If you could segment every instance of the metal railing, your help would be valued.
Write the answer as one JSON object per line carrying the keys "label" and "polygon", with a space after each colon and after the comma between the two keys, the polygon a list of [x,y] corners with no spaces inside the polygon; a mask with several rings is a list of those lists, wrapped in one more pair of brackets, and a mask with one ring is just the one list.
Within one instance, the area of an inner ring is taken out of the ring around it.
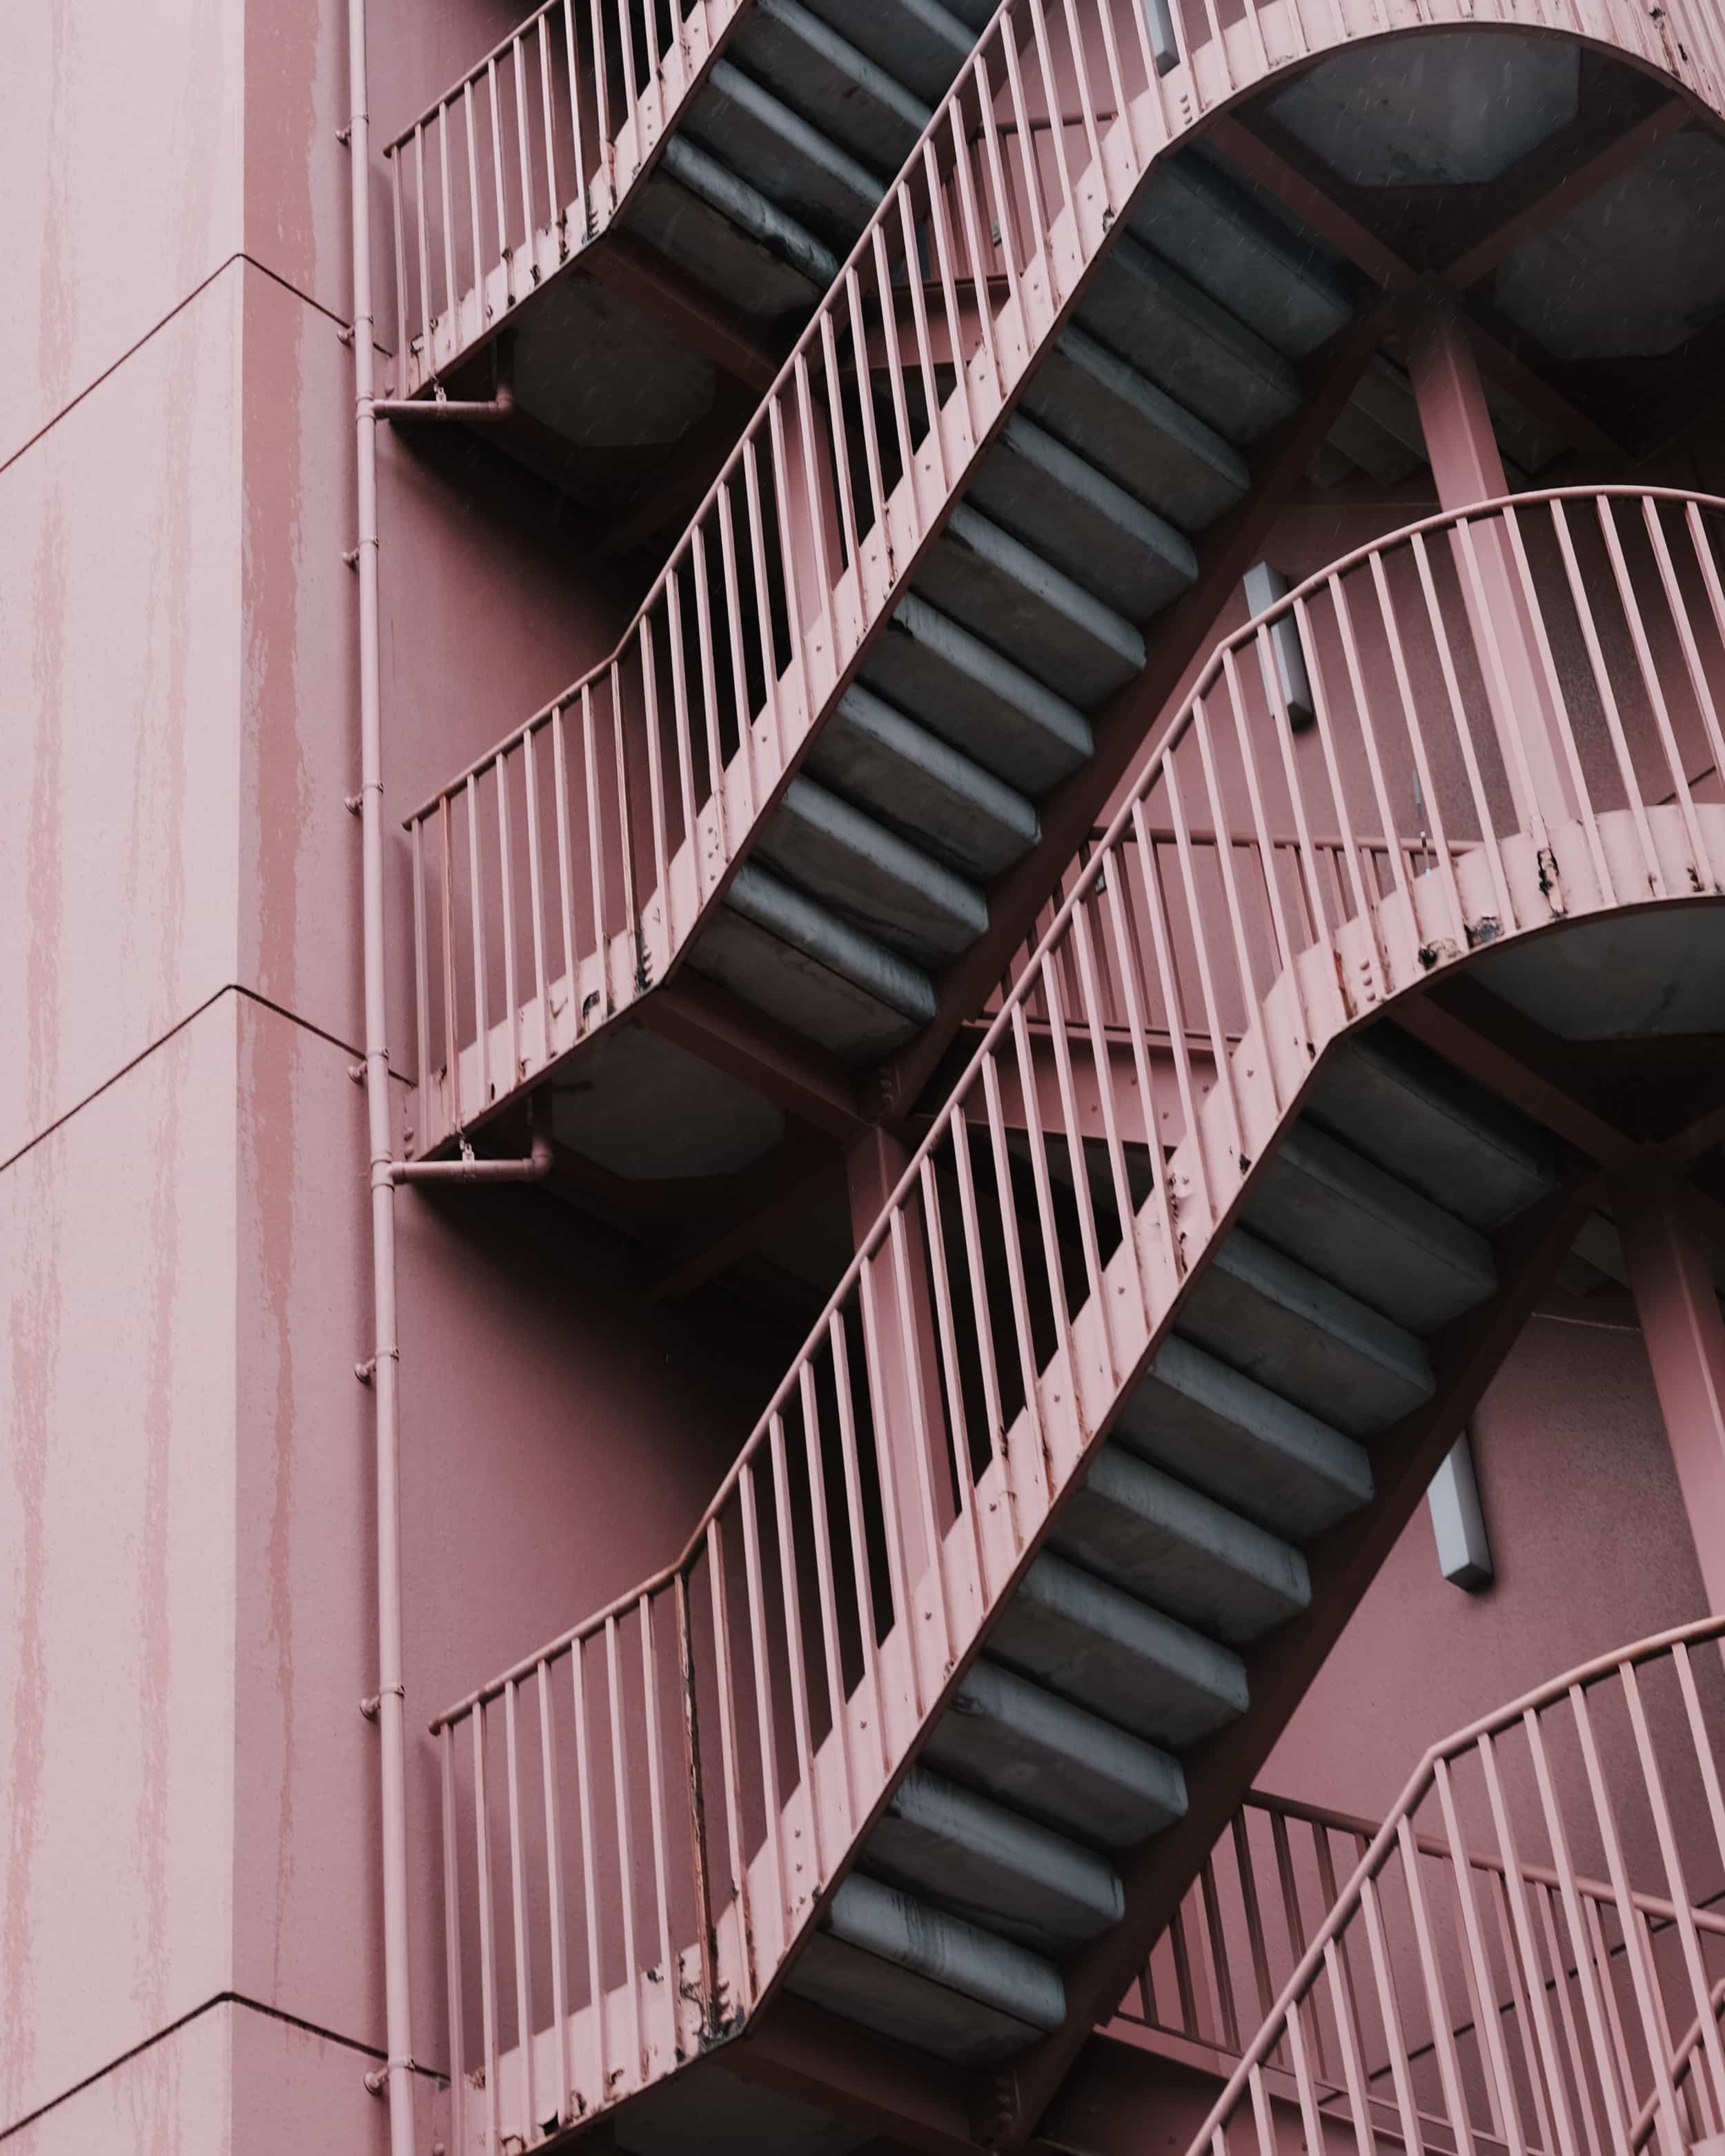
{"label": "metal railing", "polygon": [[1255,0],[1223,10],[1216,0],[1189,0],[1169,16],[1139,0],[1006,0],[895,182],[614,655],[448,784],[411,818],[418,1003],[416,1150],[441,1147],[665,975],[723,886],[919,555],[960,493],[984,444],[1155,159],[1242,87],[1356,36],[1450,22],[1502,21],[1593,37],[1704,87],[1725,77],[1725,29],[1698,0],[1651,13],[1635,0]]}
{"label": "metal railing", "polygon": [[[1683,773],[1724,750],[1725,600],[1714,536],[1725,504],[1667,492],[1597,489],[1548,494],[1425,522],[1348,557],[1225,642],[1127,794],[683,1553],[666,1570],[443,1717],[451,2033],[458,2089],[476,2061],[493,2135],[627,2095],[735,2028],[772,1984],[852,1852],[857,1835],[1167,1324],[1210,1240],[1336,1035],[1455,956],[1593,912],[1725,891],[1725,805],[1696,802]],[[1292,732],[1271,656],[1277,621],[1298,621],[1312,670],[1314,723]],[[1529,791],[1517,728],[1548,722],[1572,814]],[[1328,846],[1343,852],[1340,881],[1319,875]]]}
{"label": "metal railing", "polygon": [[[1233,2069],[1340,1899],[1337,1881],[1350,1878],[1382,1830],[1381,1822],[1255,1791],[1230,1823],[1135,1982],[1106,2026],[1119,2033],[1139,2030],[1214,2054],[1224,2072]],[[1563,1959],[1563,1882],[1555,1870],[1523,1859],[1514,1884],[1502,1855],[1467,1849],[1461,1859],[1471,1875],[1467,1887],[1506,1988],[1499,1996],[1480,1994],[1473,1970],[1465,1969],[1447,2003],[1458,2017],[1449,2038],[1462,2055],[1477,2051],[1493,2018],[1514,2049],[1530,2041],[1527,1981],[1519,1965],[1512,1892],[1532,1913],[1533,1936],[1544,1945],[1547,1991],[1580,1982],[1581,1963]],[[1573,1888],[1595,1962],[1620,1978],[1629,1965],[1612,1883],[1577,1874]],[[1438,1835],[1414,1835],[1428,1901],[1449,1912],[1463,1906],[1455,1849]],[[1668,1897],[1637,1891],[1630,1897],[1634,1922],[1656,1967],[1677,1914]],[[1382,1909],[1389,1961],[1410,1969],[1417,1958],[1418,1938],[1394,1928],[1410,1917],[1406,1904]],[[1716,1960],[1725,1961],[1725,1913],[1717,1905],[1693,1911],[1694,1925]],[[1315,2080],[1328,2092],[1342,2086],[1327,2028],[1313,2029]],[[1668,2072],[1681,2076],[1705,2040],[1701,2022],[1692,2020],[1669,2057]],[[1630,2148],[1642,2148],[1654,2128],[1651,2096],[1636,2114]],[[1271,2075],[1292,2071],[1286,2041],[1266,2055]],[[1389,2074],[1388,2053],[1367,2067],[1368,2087]],[[1574,1998],[1559,2018],[1568,2030],[1579,2026]],[[1666,2018],[1675,2028],[1686,2008],[1666,1999]],[[1725,1996],[1717,1984],[1712,1995],[1716,2013]],[[1425,2058],[1431,2046],[1416,2045],[1409,2056]]]}
{"label": "metal railing", "polygon": [[[1504,2149],[1528,2156],[1596,2156],[1657,2146],[1672,2156],[1725,2125],[1725,2054],[1718,2020],[1725,1990],[1725,1806],[1712,1742],[1722,1702],[1717,1616],[1573,1671],[1430,1750],[1384,1825],[1366,1838],[1359,1822],[1341,1830],[1365,1842],[1352,1875],[1301,1953],[1192,2147],[1192,2156],[1223,2156],[1245,2145],[1272,2156],[1280,2138],[1303,2129],[1308,2148]],[[1324,1815],[1277,1806],[1276,1860],[1286,1901],[1299,1868],[1287,1822],[1309,1822],[1312,1861],[1338,1833]],[[1250,1882],[1239,1908],[1261,1992],[1269,1978]],[[1225,1933],[1224,1905],[1212,1883],[1204,1918]]]}
{"label": "metal railing", "polygon": [[390,172],[398,336],[395,394],[410,397],[444,372],[614,216],[629,187],[703,74],[726,29],[751,0],[548,0],[386,147]]}

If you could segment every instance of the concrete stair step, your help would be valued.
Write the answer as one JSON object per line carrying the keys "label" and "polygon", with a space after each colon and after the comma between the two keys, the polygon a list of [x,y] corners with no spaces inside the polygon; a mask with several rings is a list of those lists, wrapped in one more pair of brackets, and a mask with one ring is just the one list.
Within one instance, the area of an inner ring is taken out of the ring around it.
{"label": "concrete stair step", "polygon": [[899,80],[890,54],[883,63],[862,52],[845,35],[845,18],[825,19],[798,0],[756,0],[726,49],[726,55],[835,146],[879,176],[882,186],[901,167],[932,117],[932,105]]}
{"label": "concrete stair step", "polygon": [[1079,325],[1187,408],[1238,446],[1257,439],[1297,409],[1302,398],[1298,378],[1290,363],[1267,342],[1217,303],[1173,266],[1124,235],[1108,254],[1077,310]]}
{"label": "concrete stair step", "polygon": [[1307,1606],[1311,1590],[1305,1560],[1296,1548],[1115,1445],[1103,1446],[1059,1514],[1048,1545],[1058,1553],[1152,1605],[1230,1644],[1249,1643]]}
{"label": "concrete stair step", "polygon": [[1242,1216],[1255,1234],[1418,1335],[1428,1335],[1491,1296],[1497,1283],[1490,1245],[1478,1232],[1316,1126],[1301,1124],[1284,1140],[1261,1174]]}
{"label": "concrete stair step", "polygon": [[1380,1026],[1334,1052],[1307,1107],[1308,1119],[1477,1230],[1489,1234],[1558,1188],[1561,1168],[1552,1141],[1532,1123],[1476,1086],[1415,1041]]}
{"label": "concrete stair step", "polygon": [[1177,1318],[1178,1332],[1222,1360],[1358,1439],[1373,1436],[1424,1403],[1435,1389],[1430,1363],[1421,1342],[1402,1327],[1240,1228],[1234,1229],[1210,1254]]}
{"label": "concrete stair step", "polygon": [[1305,358],[1347,327],[1356,312],[1347,281],[1333,259],[1311,237],[1297,233],[1199,152],[1190,151],[1174,159],[1141,195],[1127,221],[1132,234],[1173,265],[1285,357]]}
{"label": "concrete stair step", "polygon": [[967,495],[1008,532],[1130,622],[1146,622],[1197,581],[1198,560],[1188,540],[1174,526],[1027,416],[1017,413],[1009,418]]}
{"label": "concrete stair step", "polygon": [[788,1989],[837,2014],[911,2046],[967,2066],[989,2065],[1060,2025],[1066,2009],[1059,1970],[1043,1957],[961,1921],[864,1875],[854,1874],[842,1883],[829,1907],[823,1925],[794,1961],[786,1979]]}
{"label": "concrete stair step", "polygon": [[1101,1934],[1124,1915],[1124,1897],[1120,1880],[1108,1859],[988,1798],[919,1766],[903,1778],[864,1845],[860,1860],[864,1871],[996,1936],[1057,1956]]}
{"label": "concrete stair step", "polygon": [[1219,434],[1083,330],[1069,327],[1033,375],[1022,397],[1021,411],[1184,532],[1199,532],[1236,505],[1250,490],[1250,474],[1238,451]]}
{"label": "concrete stair step", "polygon": [[1036,1559],[995,1622],[988,1643],[993,1658],[1139,1737],[1178,1749],[1199,1741],[1245,1712],[1249,1703],[1245,1668],[1230,1650],[1055,1554],[1045,1553]]}
{"label": "concrete stair step", "polygon": [[1004,872],[1034,845],[1040,832],[1036,812],[1029,802],[970,758],[863,687],[854,685],[814,739],[804,770],[962,872],[988,880]]}
{"label": "concrete stair step", "polygon": [[782,213],[834,247],[847,247],[865,226],[880,202],[883,185],[874,172],[727,59],[719,59],[680,123],[678,138],[698,144],[735,176],[776,205]]}
{"label": "concrete stair step", "polygon": [[988,0],[953,0],[950,7],[937,0],[803,0],[808,9],[930,106],[946,94],[993,11]]}
{"label": "concrete stair step", "polygon": [[1423,456],[1408,449],[1356,399],[1345,407],[1332,426],[1326,442],[1384,486],[1396,486],[1418,471],[1424,461]]}
{"label": "concrete stair step", "polygon": [[689,963],[701,973],[845,1060],[861,1062],[891,1053],[932,1019],[937,1007],[933,987],[925,973],[768,870],[746,862],[690,952]]}
{"label": "concrete stair step", "polygon": [[800,776],[793,780],[757,840],[756,854],[809,896],[831,907],[847,922],[892,951],[921,963],[934,965],[956,958],[986,931],[988,909],[982,892],[892,830],[813,780]]}
{"label": "concrete stair step", "polygon": [[775,321],[806,314],[837,275],[838,259],[815,235],[680,131],[666,141],[656,173],[628,215],[627,229],[709,290],[716,291],[751,319]]}
{"label": "concrete stair step", "polygon": [[1031,800],[1039,799],[1090,757],[1093,744],[1088,721],[1071,703],[913,592],[899,600],[887,626],[863,660],[861,676],[868,685]]}
{"label": "concrete stair step", "polygon": [[1055,567],[1041,555],[965,503],[953,510],[940,537],[916,573],[914,589],[943,613],[1004,654],[1047,687],[1058,684],[1081,708],[1100,701],[1141,671],[1147,658],[1142,638],[1134,625]]}
{"label": "concrete stair step", "polygon": [[985,1656],[967,1672],[923,1748],[924,1762],[1022,1813],[1107,1848],[1132,1847],[1183,1815],[1187,1801],[1183,1774],[1170,1756]]}
{"label": "concrete stair step", "polygon": [[1370,1502],[1373,1484],[1368,1457],[1358,1444],[1266,1387],[1176,1335],[1165,1341],[1154,1362],[1122,1408],[1113,1432],[1116,1443],[1238,1510],[1245,1517],[1302,1543]]}

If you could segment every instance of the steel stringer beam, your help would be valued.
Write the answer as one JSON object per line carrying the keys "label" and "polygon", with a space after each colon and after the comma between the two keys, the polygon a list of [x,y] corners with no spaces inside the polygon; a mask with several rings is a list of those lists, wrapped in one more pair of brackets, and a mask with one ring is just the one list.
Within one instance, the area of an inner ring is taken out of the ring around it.
{"label": "steel stringer beam", "polygon": [[1184,1818],[1142,1848],[1123,1868],[1125,1919],[1063,1969],[1068,2011],[1063,2026],[998,2074],[997,2114],[1004,2122],[993,2145],[1005,2152],[1024,2150],[1096,2025],[1125,1993],[1264,1763],[1421,1500],[1438,1466],[1498,1370],[1607,1186],[1607,1178],[1591,1165],[1509,1229],[1493,1247],[1501,1288],[1492,1300],[1455,1323],[1433,1345],[1437,1389],[1431,1401],[1373,1445],[1378,1492],[1372,1504],[1308,1548],[1312,1594],[1308,1610],[1246,1655],[1251,1706],[1245,1716],[1183,1760],[1190,1803]]}
{"label": "steel stringer beam", "polygon": [[1219,616],[1399,316],[1402,303],[1392,298],[1372,307],[1307,364],[1303,407],[1249,458],[1253,487],[1239,507],[1204,537],[1200,581],[1153,627],[1148,665],[1092,716],[1095,753],[1040,809],[1040,842],[990,895],[988,930],[942,978],[936,1019],[880,1073],[880,1111],[889,1122],[907,1117],[961,1028],[973,1019],[1005,973],[1030,921],[1095,825],[1120,782],[1155,746],[1157,722],[1171,720],[1182,690],[1211,656]]}

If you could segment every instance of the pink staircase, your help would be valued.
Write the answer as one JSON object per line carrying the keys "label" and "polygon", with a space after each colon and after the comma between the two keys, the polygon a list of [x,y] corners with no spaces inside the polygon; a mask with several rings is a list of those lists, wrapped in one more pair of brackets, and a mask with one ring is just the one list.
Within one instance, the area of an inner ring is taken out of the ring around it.
{"label": "pink staircase", "polygon": [[1565,1675],[1430,1750],[1308,1944],[1192,2145],[1192,2156],[1291,2146],[1539,2151],[1680,2151],[1705,2143],[1725,2124],[1725,1922],[1717,1907],[1725,1874],[1725,1815],[1717,1755],[1719,1618],[1632,1646]]}
{"label": "pink staircase", "polygon": [[[687,1547],[663,1572],[441,1716],[450,2061],[460,2150],[523,2148],[597,2126],[626,2146],[856,2148],[882,2130],[946,2151],[1024,2143],[1080,2044],[1141,1966],[1628,1142],[1562,1091],[1563,1044],[1725,1031],[1725,810],[1699,783],[1725,766],[1722,503],[1659,489],[1588,487],[1477,501],[1349,555],[1219,645],[1170,716]],[[1122,712],[1162,703],[1191,656],[1180,600],[1274,495],[1220,430],[1316,456],[1383,330],[1375,310],[1182,158],[1201,119],[1337,47],[1477,23],[1468,0],[1256,0],[1234,10],[1122,0],[1011,0],[987,28],[613,659],[448,785],[412,821],[419,1026],[413,1149],[448,1149],[566,1065],[586,1075],[557,1106],[559,1143],[635,1112],[629,1142],[727,1142],[732,1117],[694,1056],[665,1056],[653,1013],[690,975],[770,1024],[807,1095],[909,1109],[951,1031],[977,1011],[1034,909],[1024,884],[1066,818],[1111,790]],[[1121,233],[1175,198],[1237,234],[1228,276],[1355,357],[1316,386],[1282,349]],[[1501,0],[1492,24],[1600,45],[1710,93],[1722,54],[1711,14],[1652,22],[1625,0]],[[1092,408],[1060,403],[1058,364],[1113,387],[1204,503],[1196,542],[1055,439]],[[1144,392],[1108,325],[1237,362],[1215,426]],[[1091,555],[1132,583],[1106,600],[1073,572],[1102,527],[1127,536]],[[864,814],[865,748],[901,775]],[[940,713],[964,706],[970,747],[930,746]]]}

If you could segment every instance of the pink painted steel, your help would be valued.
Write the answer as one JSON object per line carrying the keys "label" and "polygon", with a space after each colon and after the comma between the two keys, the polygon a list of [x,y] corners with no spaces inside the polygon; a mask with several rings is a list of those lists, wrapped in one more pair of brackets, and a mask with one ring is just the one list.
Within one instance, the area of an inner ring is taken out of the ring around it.
{"label": "pink painted steel", "polygon": [[[1381,1827],[1271,1798],[1253,1798],[1235,1827],[1270,1839],[1282,1862],[1286,1930],[1276,1946],[1286,1980],[1192,2145],[1192,2156],[1280,2155],[1297,2116],[1309,2150],[1391,2143],[1492,2156],[1599,2156],[1601,2149],[1679,2151],[1717,2132],[1725,2111],[1725,2051],[1717,2022],[1725,1999],[1725,1921],[1717,1906],[1725,1869],[1725,1824],[1714,1754],[1722,1699],[1718,1651],[1725,1617],[1651,1638],[1567,1674],[1430,1748]],[[1202,2013],[1172,1935],[1116,2020],[1226,2056],[1235,2009],[1231,1990]],[[1262,1926],[1255,1886],[1243,1863],[1210,1930],[1218,1984],[1232,1985],[1232,1936]],[[1306,1938],[1293,1893],[1300,1877],[1317,1878],[1350,1840],[1360,1859],[1321,1925]],[[1371,1964],[1372,1990],[1357,1983],[1354,1957]],[[1179,1928],[1191,1930],[1195,1898],[1189,1897]]]}
{"label": "pink painted steel", "polygon": [[[450,1711],[458,1725],[603,1642],[610,1679],[594,1702],[592,1745],[561,1761],[598,1865],[559,1866],[555,1923],[543,1825],[523,1829],[532,1998],[545,2000],[557,1928],[605,1941],[567,1998],[574,2083],[558,2115],[587,2115],[696,2056],[773,1989],[933,1712],[1171,1321],[1178,1301],[1332,1040],[1484,944],[1555,930],[1584,916],[1725,893],[1725,807],[1680,805],[1676,775],[1706,755],[1725,654],[1713,556],[1725,503],[1623,488],[1522,496],[1382,539],[1324,571],[1220,649],[1069,888],[921,1148],[875,1167],[850,1269],[682,1555],[660,1574]],[[1454,1842],[1508,1846],[1502,1908],[1471,1876],[1452,1942],[1440,1900],[1404,1906],[1386,1879],[1334,1953],[1347,1999],[1283,2030],[1286,2071],[1322,2085],[1319,2109],[1385,2066],[1409,2119],[1489,2090],[1508,2132],[1510,2081],[1533,2075],[1554,2121],[1589,2112],[1567,2028],[1607,2022],[1587,1983],[1548,2011],[1541,1926],[1621,1949],[1614,1910],[1629,1910],[1635,1968],[1663,1969],[1633,1927],[1670,1927],[1681,1892],[1619,1889],[1640,1855],[1598,1793],[1592,1830],[1539,1856],[1538,1759],[1524,1789],[1481,1741],[1480,1801],[1452,1796]],[[1517,818],[1484,685],[1489,619],[1470,607],[1457,564],[1461,541],[1481,526],[1504,536],[1527,614],[1553,654],[1584,780],[1581,818],[1537,841]],[[1323,725],[1294,737],[1258,652],[1283,614],[1297,619],[1322,687]],[[1240,1922],[1267,1993],[1271,1921],[1297,1932],[1329,1887],[1272,1840],[1280,1917],[1248,1893]],[[1587,629],[1579,620],[1559,520],[1615,536],[1626,577],[1596,579]],[[1609,2030],[1630,2065],[1613,2085],[1627,2114],[1645,2102],[1656,1998],[1651,1976]],[[1396,1999],[1441,1994],[1450,2012],[1435,2090],[1425,2053],[1402,2042]],[[459,1954],[506,1968],[477,1883],[460,1878]],[[1527,2010],[1475,2056],[1468,2015],[1517,1985]],[[449,1795],[449,1845],[469,1849],[480,1789],[459,1774]],[[687,1770],[673,1792],[661,1702],[685,1701]],[[1203,1928],[1193,1915],[1175,1943],[1194,2013]],[[1640,649],[1697,660],[1661,667],[1666,725],[1651,709]],[[1667,898],[1650,895],[1638,828],[1660,852]],[[1574,1759],[1548,1776],[1558,1818],[1573,1799]],[[530,2015],[526,1982],[502,2006],[520,2045]],[[1614,716],[1634,745],[1632,796],[1610,739]],[[511,2112],[503,2128],[532,2142],[543,2123]],[[1603,685],[1584,661],[1589,634],[1605,656]],[[1633,593],[1640,634],[1610,610]],[[557,2040],[536,2031],[542,2077]],[[641,1674],[625,1685],[624,1631]]]}
{"label": "pink painted steel", "polygon": [[[1584,1978],[1575,1969],[1568,1989],[1553,1984],[1564,1922],[1558,1871],[1528,1859],[1490,1739],[1481,1739],[1481,1790],[1489,1814],[1488,1846],[1478,1827],[1466,1832],[1451,1762],[1433,1763],[1434,1829],[1399,1838],[1418,1857],[1428,1899],[1452,1919],[1454,1968],[1467,1994],[1452,2007],[1450,2035],[1467,2074],[1478,2068],[1492,2138],[1510,2146],[1598,2154],[1606,2120],[1577,2112],[1568,2076],[1580,2051],[1575,2005]],[[1255,1792],[1223,1837],[1104,2030],[1123,2041],[1160,2040],[1207,2055],[1228,2072],[1246,2056],[1251,2016],[1266,2021],[1339,1902],[1337,1858],[1351,1875],[1383,1829],[1382,1822]],[[1697,1868],[1693,1817],[1674,1815],[1657,1761],[1678,1704],[1697,1743],[1705,1728],[1691,1666],[1678,1671],[1680,1695],[1656,1732],[1638,1691],[1625,1697],[1661,1879],[1669,1882]],[[1363,2026],[1355,1958],[1362,1943],[1344,1930],[1322,1946],[1329,1992],[1321,2014],[1304,2001],[1309,2047],[1325,2100],[1347,2083],[1348,2036]],[[1684,1958],[1680,1981],[1725,2005],[1725,1985],[1706,1965],[1725,1964],[1725,1918],[1686,1884],[1679,1897],[1631,1890],[1629,1902],[1659,1935],[1676,1931]],[[1725,2087],[1725,2064],[1717,2027],[1694,2020],[1670,2051],[1674,2076],[1695,2051],[1705,2051],[1712,2087]],[[1412,1912],[1384,1895],[1388,1964],[1396,1971],[1414,1965],[1420,1948]],[[1576,1878],[1577,1910],[1609,1910],[1616,1891],[1609,1879]],[[1532,2111],[1519,2121],[1502,2105],[1515,2076]],[[1651,2097],[1630,2145],[1641,2147],[1652,2130]],[[1281,2044],[1266,2056],[1271,2068],[1289,2069]],[[1278,1892],[1266,1895],[1259,1869],[1273,1869]]]}
{"label": "pink painted steel", "polygon": [[[559,1058],[671,971],[711,909],[963,487],[998,421],[1024,386],[1153,164],[1242,88],[1356,38],[1482,19],[1476,0],[1421,0],[1392,24],[1380,0],[1251,0],[1228,24],[1177,23],[1173,59],[1158,49],[1137,0],[1005,0],[807,330],[613,658],[519,728],[409,819],[413,831],[450,819],[469,835],[465,873],[429,848],[417,933],[442,952],[422,973],[439,1009],[421,1022],[427,1039],[454,1041],[443,1068],[426,1073],[414,1118],[417,1150],[435,1152],[485,1116]],[[1489,20],[1596,39],[1679,79],[1725,108],[1725,28],[1698,0],[1665,11],[1656,26],[1630,0],[1494,0]],[[543,853],[537,869],[499,845],[495,797],[518,797],[576,704],[610,737],[601,768],[567,773],[572,861]],[[1501,632],[1476,639],[1476,675],[1455,675],[1447,601],[1459,547],[1464,578],[1501,542],[1496,524],[1448,528],[1443,559],[1425,563],[1429,619],[1384,605],[1393,629],[1422,659],[1433,644],[1457,704],[1483,689],[1500,707],[1515,698]],[[569,925],[575,945],[530,1024],[506,998],[497,959],[507,959],[515,891],[556,876],[535,903]],[[1488,744],[1474,784],[1474,819],[1495,855],[1489,787],[1516,786]],[[1317,860],[1301,850],[1290,898],[1315,917],[1324,910]],[[843,376],[866,368],[888,393],[860,401],[861,444],[841,393]],[[1286,742],[1246,782],[1274,798],[1288,793]],[[1346,835],[1337,869],[1364,882]],[[1235,710],[1248,692],[1230,674],[1226,693]],[[524,1032],[527,1054],[511,1066],[508,1045]],[[1345,658],[1337,653],[1331,700],[1341,696]],[[665,124],[656,90],[642,107]]]}
{"label": "pink painted steel", "polygon": [[[389,145],[397,319],[401,331],[395,395],[401,400],[425,396],[452,365],[491,336],[515,308],[609,224],[748,0],[674,0],[669,7],[642,6],[639,0],[548,0]],[[622,59],[620,74],[608,65],[608,53]]]}
{"label": "pink painted steel", "polygon": [[1709,1598],[1717,1605],[1725,1603],[1725,1327],[1708,1265],[1707,1241],[1687,1214],[1681,1183],[1666,1170],[1645,1166],[1620,1178],[1613,1194],[1628,1270],[1702,1577]]}

